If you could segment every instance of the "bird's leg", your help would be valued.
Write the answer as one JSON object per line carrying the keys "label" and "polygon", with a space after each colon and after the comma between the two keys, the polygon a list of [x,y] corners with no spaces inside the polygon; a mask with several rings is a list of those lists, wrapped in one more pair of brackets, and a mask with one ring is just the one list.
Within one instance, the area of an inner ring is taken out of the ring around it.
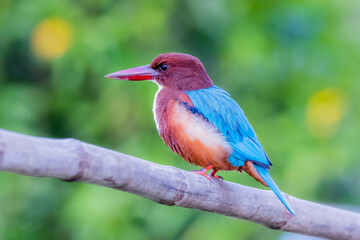
{"label": "bird's leg", "polygon": [[215,169],[213,169],[209,174],[208,176],[211,178],[214,178],[219,180],[223,180],[223,177],[222,176],[214,175],[219,171]]}
{"label": "bird's leg", "polygon": [[203,168],[200,170],[191,171],[193,172],[206,177],[207,179],[211,180],[210,176],[209,176],[205,173],[214,167],[211,165],[207,166],[209,167]]}

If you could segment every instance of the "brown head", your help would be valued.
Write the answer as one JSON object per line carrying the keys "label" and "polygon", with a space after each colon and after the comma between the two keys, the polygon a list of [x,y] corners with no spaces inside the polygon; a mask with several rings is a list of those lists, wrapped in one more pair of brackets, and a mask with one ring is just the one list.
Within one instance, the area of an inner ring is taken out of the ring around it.
{"label": "brown head", "polygon": [[198,58],[188,54],[176,53],[164,53],[155,57],[149,65],[142,66],[121,71],[106,75],[105,77],[116,79],[136,81],[145,80],[154,80],[158,85],[174,90],[189,91],[211,87],[213,84],[210,78],[206,72],[203,65]]}

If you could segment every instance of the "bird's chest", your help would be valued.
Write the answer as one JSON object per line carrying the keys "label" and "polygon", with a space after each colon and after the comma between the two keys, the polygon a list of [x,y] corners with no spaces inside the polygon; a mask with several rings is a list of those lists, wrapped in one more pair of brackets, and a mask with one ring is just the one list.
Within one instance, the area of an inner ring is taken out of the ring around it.
{"label": "bird's chest", "polygon": [[212,165],[219,169],[227,170],[231,167],[228,163],[227,159],[231,152],[231,148],[222,135],[213,125],[203,118],[200,114],[196,114],[192,112],[183,104],[184,102],[192,107],[192,103],[186,94],[182,95],[180,94],[176,97],[168,98],[164,101],[166,97],[161,92],[156,95],[154,109],[155,121],[160,135],[164,142],[176,153],[189,162],[204,167]]}

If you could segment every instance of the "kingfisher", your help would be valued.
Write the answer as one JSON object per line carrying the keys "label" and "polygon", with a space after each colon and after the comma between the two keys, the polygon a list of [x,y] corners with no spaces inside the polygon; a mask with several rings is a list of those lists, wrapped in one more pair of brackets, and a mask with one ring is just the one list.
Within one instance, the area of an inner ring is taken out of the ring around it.
{"label": "kingfisher", "polygon": [[156,83],[160,87],[155,96],[153,108],[154,118],[158,132],[164,142],[171,150],[189,163],[203,168],[194,172],[210,179],[223,179],[216,174],[219,170],[245,172],[265,186],[270,188],[291,213],[296,215],[289,202],[283,195],[269,173],[269,169],[272,164],[262,145],[240,106],[234,101],[226,91],[214,85],[200,60],[192,55],[181,53],[166,53],[156,56],[149,64],[112,73],[105,76],[105,77],[114,79],[136,81],[148,80]]}

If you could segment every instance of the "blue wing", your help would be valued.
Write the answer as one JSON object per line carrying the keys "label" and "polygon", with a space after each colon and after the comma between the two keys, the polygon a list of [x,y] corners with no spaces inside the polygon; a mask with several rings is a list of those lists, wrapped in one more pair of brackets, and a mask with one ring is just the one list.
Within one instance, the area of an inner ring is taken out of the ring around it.
{"label": "blue wing", "polygon": [[227,140],[233,149],[233,153],[227,160],[234,166],[242,166],[248,160],[254,162],[255,167],[262,178],[292,214],[295,215],[295,213],[288,201],[282,194],[268,172],[269,166],[273,166],[270,161],[264,150],[253,129],[245,116],[244,112],[238,104],[232,99],[228,93],[219,87],[214,86],[209,88],[184,92],[187,94],[194,105],[194,107],[188,106],[189,110],[196,114],[201,114],[204,118],[215,126],[223,135]]}
{"label": "blue wing", "polygon": [[214,86],[209,88],[184,92],[187,94],[194,105],[195,109],[191,111],[196,111],[201,114],[219,130],[227,140],[234,150],[232,154],[227,160],[234,166],[243,166],[245,161],[250,160],[256,164],[267,169],[272,165],[254,131],[240,106],[232,99],[228,93],[219,87]]}

